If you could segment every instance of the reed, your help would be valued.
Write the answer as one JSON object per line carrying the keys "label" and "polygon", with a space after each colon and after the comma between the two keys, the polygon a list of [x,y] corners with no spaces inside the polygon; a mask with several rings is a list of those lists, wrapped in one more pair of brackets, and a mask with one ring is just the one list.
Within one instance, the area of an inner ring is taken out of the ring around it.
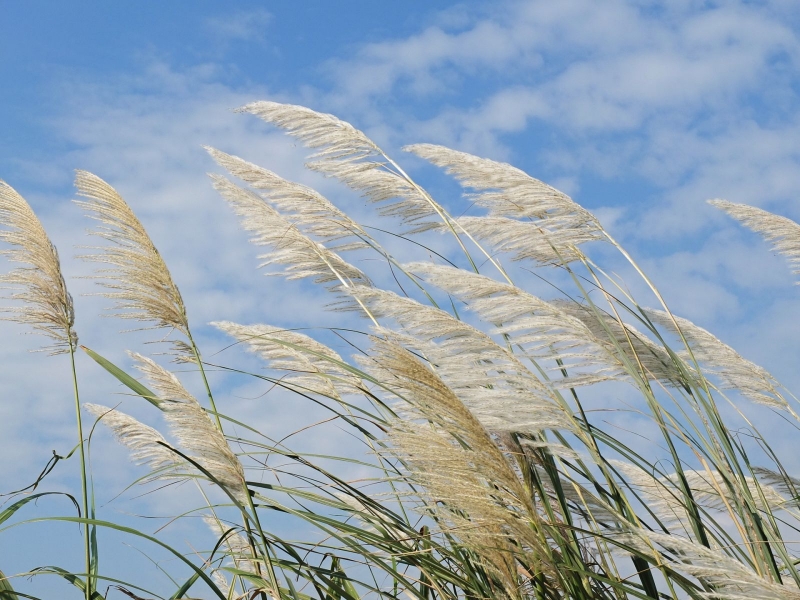
{"label": "reed", "polygon": [[[84,524],[85,574],[49,567],[23,575],[57,574],[89,599],[102,598],[101,581],[129,596],[303,599],[409,598],[416,599],[800,599],[796,535],[800,530],[800,482],[784,466],[788,461],[746,417],[749,401],[798,427],[797,399],[770,374],[700,327],[673,313],[653,282],[594,216],[567,195],[507,164],[428,144],[404,148],[452,174],[481,215],[455,217],[363,132],[331,115],[275,102],[256,102],[240,109],[279,127],[313,150],[308,168],[339,180],[377,205],[393,238],[417,248],[442,235],[453,248],[428,254],[436,260],[407,262],[384,249],[382,229],[362,225],[316,191],[223,151],[207,148],[211,157],[241,183],[213,174],[212,183],[263,252],[259,258],[266,274],[314,282],[334,298],[333,308],[359,314],[363,328],[336,331],[354,350],[350,358],[314,337],[276,325],[213,323],[234,342],[219,360],[207,361],[194,341],[185,303],[163,259],[130,207],[108,183],[89,173],[78,172],[79,205],[100,225],[93,233],[104,242],[85,258],[100,265],[96,275],[120,317],[174,333],[172,356],[185,367],[181,376],[144,355],[132,355],[143,382],[83,345],[85,352],[162,418],[155,429],[110,406],[82,405],[148,472],[137,483],[194,482],[198,504],[176,518],[209,529],[210,548],[187,555],[152,534],[98,518],[94,512],[74,368],[83,499],[81,516],[53,519]],[[53,353],[76,353],[73,310],[55,250],[29,206],[7,184],[0,186],[0,240],[10,245],[5,255],[26,265],[2,277],[17,304],[8,315],[51,338]],[[363,455],[312,455],[291,447],[292,431],[276,441],[235,415],[225,389],[215,389],[206,373],[211,369],[283,390],[298,402],[324,407],[333,422],[363,443]],[[148,592],[148,575],[133,583],[115,579],[111,558],[99,569],[96,528],[119,531],[175,558],[175,588]],[[758,233],[798,272],[800,225],[759,209],[718,200],[711,203]],[[609,257],[615,251],[642,280],[632,287],[611,276],[595,256]],[[645,447],[613,426],[614,414],[637,419],[657,436]],[[0,524],[23,526],[42,518],[13,516],[44,491],[15,497],[0,516]],[[267,369],[250,373],[231,356],[239,345],[260,357]],[[0,598],[22,598],[23,580],[0,573]],[[623,395],[627,403],[610,406],[603,421],[591,409],[602,394]],[[201,403],[180,380],[196,376],[208,394]],[[659,306],[644,307],[628,289],[648,288]],[[281,538],[270,515],[277,515],[298,534]],[[373,261],[369,273],[352,263]]]}

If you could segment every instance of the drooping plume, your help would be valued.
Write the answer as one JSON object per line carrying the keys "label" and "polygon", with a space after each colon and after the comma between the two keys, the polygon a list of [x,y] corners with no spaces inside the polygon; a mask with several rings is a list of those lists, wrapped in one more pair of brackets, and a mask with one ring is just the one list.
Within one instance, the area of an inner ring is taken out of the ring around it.
{"label": "drooping plume", "polygon": [[211,175],[214,187],[233,208],[242,221],[243,227],[254,234],[251,241],[257,245],[272,247],[272,251],[258,257],[263,260],[260,266],[280,265],[286,267],[279,273],[289,279],[311,278],[317,283],[328,284],[331,288],[348,287],[354,284],[371,285],[368,277],[358,269],[343,260],[339,255],[307,237],[294,225],[288,221],[262,199],[252,192],[237,186],[224,177]]}
{"label": "drooping plume", "polygon": [[[733,389],[755,402],[776,408],[786,409],[790,408],[787,400],[781,392],[781,386],[771,374],[761,367],[743,357],[708,331],[683,318],[672,317],[662,310],[646,309],[647,316],[654,322],[677,334],[676,323],[690,347],[695,358],[710,374],[714,374],[721,380],[723,389]],[[691,357],[684,351],[679,353],[687,364],[692,365]]]}
{"label": "drooping plume", "polygon": [[422,485],[430,501],[425,506],[449,532],[458,538],[502,579],[508,598],[520,597],[515,557],[524,556],[528,564],[547,576],[554,575],[544,537],[538,528],[539,518],[530,496],[506,458],[480,423],[441,379],[403,347],[388,339],[375,339],[372,350],[362,362],[371,375],[383,382],[402,403],[407,418],[393,422],[390,434],[391,451],[410,467],[413,480]]}
{"label": "drooping plume", "polygon": [[215,515],[204,515],[203,519],[218,541],[224,537],[223,544],[227,551],[226,553],[235,568],[245,572],[254,574],[258,572],[257,562],[253,557],[253,553],[252,548],[245,537],[239,533],[232,527],[223,522]]}
{"label": "drooping plume", "polygon": [[0,255],[5,255],[11,262],[25,264],[0,277],[0,285],[11,290],[10,299],[22,302],[22,306],[0,308],[3,313],[11,314],[5,319],[29,325],[36,331],[52,339],[53,343],[44,349],[54,354],[68,352],[77,346],[77,335],[74,330],[74,311],[72,298],[68,292],[61,269],[57,250],[48,237],[42,225],[26,201],[12,187],[0,180],[0,225],[6,229],[0,229],[0,241],[10,244],[13,248],[0,250]]}
{"label": "drooping plume", "polygon": [[238,111],[251,113],[285,130],[311,148],[319,149],[309,159],[308,167],[324,174],[338,179],[376,203],[384,203],[380,214],[399,217],[416,232],[440,227],[443,221],[449,219],[443,209],[421,188],[417,185],[371,140],[361,131],[332,115],[317,112],[305,107],[260,100],[242,107]]}
{"label": "drooping plume", "polygon": [[405,265],[406,269],[461,300],[485,322],[494,325],[494,332],[505,335],[528,356],[535,359],[560,360],[554,370],[568,369],[569,377],[553,379],[551,385],[563,388],[590,384],[610,379],[619,379],[624,375],[614,355],[608,353],[608,348],[599,342],[588,326],[581,320],[563,311],[555,305],[532,295],[515,286],[500,282],[485,276],[450,267],[419,262]]}
{"label": "drooping plume", "polygon": [[406,335],[394,334],[385,330],[379,330],[386,335],[393,335],[405,345],[420,353],[433,367],[437,374],[488,429],[495,431],[540,431],[544,429],[570,429],[575,425],[565,407],[558,403],[551,390],[522,364],[519,359],[498,344],[489,336],[468,324],[454,318],[446,312],[384,290],[357,288],[353,290],[375,316],[398,321]]}
{"label": "drooping plume", "polygon": [[794,275],[800,275],[800,225],[790,219],[748,205],[732,203],[724,200],[710,200],[710,204],[724,211],[747,227],[763,236],[770,244],[773,250],[786,257]]}
{"label": "drooping plume", "polygon": [[98,228],[89,232],[112,243],[97,249],[99,253],[87,255],[82,258],[102,265],[96,275],[107,292],[100,295],[114,299],[118,317],[152,323],[154,327],[176,329],[187,336],[189,332],[186,310],[180,293],[162,257],[154,245],[143,226],[124,199],[107,183],[93,174],[83,171],[77,171],[75,184],[80,195],[87,200],[75,201],[93,219],[99,223]]}
{"label": "drooping plume", "polygon": [[[554,246],[562,255],[562,261],[574,260],[569,249],[586,242],[602,239],[602,227],[595,217],[565,194],[510,165],[432,144],[417,144],[403,148],[444,169],[458,180],[464,188],[474,191],[467,196],[474,203],[489,210],[490,219],[482,223],[476,220],[465,220],[461,223],[474,235],[489,240],[494,246],[501,245],[523,257],[538,258],[555,254],[549,247]],[[522,239],[531,237],[531,246],[526,251]],[[528,225],[521,226],[520,220]]]}
{"label": "drooping plume", "polygon": [[457,224],[465,230],[474,238],[488,244],[495,253],[508,253],[513,261],[532,260],[541,265],[563,265],[582,259],[583,253],[577,248],[580,244],[597,239],[597,234],[579,229],[562,229],[553,231],[535,222],[521,221],[504,217],[485,216],[487,217],[461,217],[456,220]]}
{"label": "drooping plume", "polygon": [[361,380],[344,367],[345,363],[338,354],[326,346],[307,336],[300,333],[267,325],[253,325],[247,326],[229,322],[217,322],[211,324],[246,345],[268,362],[270,368],[287,373],[281,379],[281,383],[297,389],[302,392],[318,393],[331,398],[338,398],[341,393],[350,393],[362,389]]}
{"label": "drooping plume", "polygon": [[140,422],[134,418],[116,409],[100,405],[85,403],[83,408],[99,419],[101,424],[109,428],[116,439],[130,450],[131,456],[135,463],[148,466],[153,472],[153,479],[185,476],[193,469],[176,453],[170,450],[171,446],[163,436],[156,430]]}
{"label": "drooping plume", "polygon": [[642,377],[646,379],[655,380],[665,385],[677,387],[686,385],[687,373],[678,366],[667,351],[627,323],[622,323],[614,316],[596,307],[578,303],[571,300],[555,300],[551,303],[565,313],[582,321],[589,329],[598,343],[605,347],[608,355],[614,357],[617,362],[620,377]]}
{"label": "drooping plume", "polygon": [[205,148],[217,163],[236,177],[246,182],[255,189],[260,191],[263,198],[276,208],[281,215],[308,236],[316,238],[326,244],[336,243],[330,249],[336,252],[366,248],[370,246],[365,240],[372,240],[368,233],[357,223],[315,190],[303,185],[288,181],[268,170],[239,158],[212,148]]}
{"label": "drooping plume", "polygon": [[646,555],[655,563],[668,562],[670,569],[697,578],[712,591],[702,593],[698,596],[711,599],[740,600],[756,599],[763,600],[800,600],[800,593],[791,578],[783,585],[767,579],[754,572],[748,564],[733,558],[718,549],[706,547],[676,535],[671,535],[641,530],[637,530],[632,533],[619,536],[620,541]]}
{"label": "drooping plume", "polygon": [[540,220],[554,220],[578,229],[590,224],[593,229],[601,229],[596,219],[567,195],[511,165],[476,156],[433,144],[408,145],[404,149],[444,169],[458,180],[464,188],[475,190],[470,196],[477,204],[488,209],[492,215],[516,218],[526,218]]}
{"label": "drooping plume", "polygon": [[223,487],[241,502],[246,501],[245,481],[244,470],[239,460],[231,450],[223,435],[191,393],[185,389],[176,376],[147,357],[132,353],[132,357],[137,361],[137,369],[145,375],[150,385],[159,396],[159,405],[174,437],[187,455],[209,473],[214,482]]}

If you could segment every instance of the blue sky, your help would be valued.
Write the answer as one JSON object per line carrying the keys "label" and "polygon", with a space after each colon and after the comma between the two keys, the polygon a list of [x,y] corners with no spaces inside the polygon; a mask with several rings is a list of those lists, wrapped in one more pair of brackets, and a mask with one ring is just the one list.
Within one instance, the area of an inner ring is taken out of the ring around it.
{"label": "blue sky", "polygon": [[[800,5],[793,1],[743,2],[585,0],[403,3],[333,2],[14,2],[0,2],[0,176],[31,201],[60,250],[74,295],[89,290],[85,266],[72,258],[86,224],[71,203],[73,168],[91,170],[115,185],[139,214],[173,270],[209,353],[224,345],[203,323],[223,319],[297,326],[335,324],[314,291],[256,275],[254,251],[203,175],[214,167],[200,147],[206,143],[257,162],[290,179],[315,185],[345,208],[370,221],[372,209],[340,187],[303,170],[303,151],[270,127],[230,110],[252,100],[267,99],[297,103],[336,114],[363,129],[455,209],[461,204],[456,186],[399,150],[407,143],[434,142],[512,163],[568,193],[599,215],[606,226],[647,268],[676,312],[711,330],[796,389],[800,383],[796,289],[783,261],[771,255],[764,244],[704,204],[714,197],[753,204],[800,220]],[[72,440],[71,400],[61,383],[65,368],[55,359],[19,351],[39,344],[14,324],[0,323],[0,480],[5,488],[24,482],[55,448],[66,452]],[[96,318],[105,305],[98,298],[79,298],[78,325],[82,341],[124,364],[124,348],[141,348],[142,336],[117,337],[118,323]],[[115,494],[130,480],[131,472],[117,469],[125,455],[107,444],[97,466]],[[114,403],[116,389],[85,361],[87,401]],[[298,426],[304,419],[278,404],[264,426],[276,431]],[[0,542],[0,570],[16,560]],[[253,418],[265,418],[251,406]]]}

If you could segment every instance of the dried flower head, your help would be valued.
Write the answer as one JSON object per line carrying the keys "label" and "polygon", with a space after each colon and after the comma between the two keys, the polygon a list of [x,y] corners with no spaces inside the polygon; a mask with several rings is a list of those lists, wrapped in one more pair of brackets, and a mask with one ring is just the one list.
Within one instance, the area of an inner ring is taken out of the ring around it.
{"label": "dried flower head", "polygon": [[7,256],[11,262],[20,263],[28,266],[19,267],[0,277],[0,283],[11,289],[10,299],[21,301],[24,305],[17,307],[7,307],[0,310],[11,315],[5,319],[33,326],[34,330],[50,338],[55,342],[44,349],[54,354],[68,352],[77,347],[77,335],[74,330],[74,315],[73,300],[67,290],[61,269],[57,250],[48,237],[42,225],[26,201],[12,187],[0,180],[0,224],[8,229],[0,230],[0,241],[10,244],[14,248],[2,250],[0,254]]}
{"label": "dried flower head", "polygon": [[376,244],[362,227],[315,190],[303,185],[283,179],[275,173],[244,160],[212,148],[205,148],[216,162],[234,176],[241,179],[260,192],[261,196],[285,218],[307,235],[318,239],[325,244],[336,244],[328,247],[334,251],[339,252],[369,247]]}
{"label": "dried flower head", "polygon": [[100,295],[115,300],[116,317],[154,323],[154,327],[176,329],[185,335],[189,332],[186,310],[180,293],[163,259],[140,222],[123,198],[107,183],[93,174],[78,170],[75,182],[79,195],[87,199],[75,202],[100,224],[89,233],[113,243],[101,248],[92,248],[100,252],[81,257],[105,266],[98,270],[96,276],[108,291]]}
{"label": "dried flower head", "polygon": [[400,217],[403,222],[411,227],[412,233],[441,227],[443,219],[447,220],[446,212],[370,139],[361,131],[332,115],[317,112],[305,107],[260,100],[242,107],[238,111],[251,113],[281,128],[300,140],[307,146],[319,150],[310,156],[309,168],[338,179],[353,189],[361,192],[372,202],[384,204],[380,214]]}
{"label": "dried flower head", "polygon": [[288,279],[298,279],[310,277],[317,283],[328,284],[335,289],[349,286],[355,283],[370,285],[369,279],[363,272],[346,262],[337,254],[309,238],[262,199],[250,191],[242,188],[223,177],[211,175],[214,187],[233,208],[242,221],[244,228],[253,233],[252,243],[271,247],[271,251],[258,257],[263,260],[260,266],[285,265],[285,270],[280,273]]}
{"label": "dried flower head", "polygon": [[98,418],[100,423],[109,428],[116,439],[131,451],[131,456],[135,463],[148,466],[154,473],[152,479],[186,476],[189,469],[177,453],[170,449],[171,445],[167,441],[157,430],[116,409],[96,404],[84,403],[83,407],[86,411]]}
{"label": "dried flower head", "polygon": [[724,200],[710,200],[709,204],[724,211],[747,227],[760,234],[769,242],[774,250],[788,259],[793,274],[800,275],[800,225],[790,219],[748,205],[732,203]]}
{"label": "dried flower head", "polygon": [[281,379],[281,383],[305,393],[317,393],[337,400],[342,393],[346,394],[360,391],[364,387],[360,379],[347,369],[340,355],[325,345],[301,333],[267,325],[241,325],[229,322],[213,322],[214,326],[248,346],[249,350],[259,355],[268,362],[270,368],[286,373]]}
{"label": "dried flower head", "polygon": [[159,397],[159,405],[174,437],[187,454],[207,471],[216,483],[224,488],[240,501],[246,501],[244,470],[239,460],[230,448],[225,438],[190,392],[186,390],[176,376],[150,359],[138,354],[132,353],[132,357],[137,361],[137,367],[146,377],[150,385]]}

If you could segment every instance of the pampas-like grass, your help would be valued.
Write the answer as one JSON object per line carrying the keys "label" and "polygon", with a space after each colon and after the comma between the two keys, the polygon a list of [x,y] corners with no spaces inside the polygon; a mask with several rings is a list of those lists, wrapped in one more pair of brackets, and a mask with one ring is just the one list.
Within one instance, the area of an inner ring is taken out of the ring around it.
{"label": "pampas-like grass", "polygon": [[401,339],[424,356],[442,378],[476,414],[481,414],[487,421],[487,426],[501,430],[520,429],[535,431],[551,428],[574,429],[574,422],[548,387],[528,370],[515,356],[482,332],[439,309],[421,304],[388,291],[371,288],[354,288],[354,292],[375,316],[398,321],[407,335]]}
{"label": "pampas-like grass", "polygon": [[[763,368],[744,358],[732,348],[722,342],[708,331],[681,317],[669,316],[663,311],[647,309],[646,314],[652,321],[677,334],[676,324],[689,345],[694,356],[710,374],[714,374],[721,379],[723,389],[736,390],[752,401],[769,406],[794,412],[785,396],[781,391],[782,387],[772,375]],[[686,364],[693,364],[687,352],[680,352]]]}
{"label": "pampas-like grass", "polygon": [[538,264],[549,265],[562,265],[581,260],[585,255],[577,248],[580,244],[599,239],[597,232],[578,229],[549,229],[554,224],[548,221],[541,224],[502,217],[459,217],[456,222],[477,240],[485,241],[494,251],[510,254],[512,261],[531,260]]}
{"label": "pampas-like grass", "polygon": [[[438,256],[452,266],[399,262],[378,245],[382,230],[362,227],[319,193],[230,154],[209,148],[210,156],[252,190],[213,175],[213,183],[266,252],[261,258],[270,273],[320,283],[372,319],[371,337],[351,323],[335,332],[358,353],[354,361],[304,334],[272,325],[214,324],[267,362],[268,376],[215,360],[214,368],[232,377],[253,377],[298,393],[292,410],[305,411],[304,401],[330,409],[335,415],[278,438],[216,409],[200,352],[191,338],[184,305],[166,266],[129,207],[106,182],[80,171],[77,186],[110,247],[91,259],[106,264],[106,289],[123,315],[182,332],[208,392],[211,410],[205,411],[175,375],[144,356],[133,355],[148,388],[92,351],[90,355],[127,387],[159,408],[168,426],[172,445],[153,429],[111,408],[86,405],[151,472],[146,480],[191,478],[220,485],[243,520],[227,528],[229,502],[200,507],[219,545],[196,561],[171,548],[172,556],[195,569],[175,596],[206,594],[188,589],[201,580],[218,599],[409,597],[413,600],[487,599],[562,600],[797,598],[800,580],[792,531],[798,529],[800,481],[781,463],[779,451],[734,404],[716,405],[728,388],[759,403],[788,410],[794,397],[770,375],[700,328],[671,314],[655,285],[592,215],[561,192],[509,165],[428,144],[408,148],[454,175],[486,216],[453,218],[362,132],[341,120],[302,107],[266,102],[243,107],[316,149],[308,166],[361,192],[414,232],[435,227],[452,233],[464,256],[442,249]],[[0,213],[9,229],[1,239],[17,246],[8,255],[27,264],[15,282],[27,308],[44,311],[38,323],[46,332],[72,329],[71,308],[55,252],[27,206],[8,186],[0,188]],[[620,252],[662,304],[662,312],[641,308],[628,285],[607,274],[587,242],[603,239]],[[756,209],[716,202],[762,234],[797,267],[796,223]],[[504,264],[522,260],[556,267],[565,277],[549,281],[547,268],[536,273],[562,293],[558,300],[540,299],[515,282],[527,265],[506,272]],[[86,529],[86,576],[70,574],[89,600],[97,590],[96,545]],[[364,459],[327,442],[318,426],[357,434],[371,458]],[[396,279],[400,294],[377,286],[399,272],[411,278],[415,301]],[[83,522],[114,528],[89,511],[84,477]],[[391,268],[371,278],[353,264]],[[285,523],[300,523],[287,540],[278,535]],[[473,260],[468,240],[486,255],[487,262]],[[310,433],[312,448],[291,448],[301,437]],[[0,514],[1,521],[29,500],[25,498]],[[406,234],[394,234],[393,250],[408,241]],[[352,264],[341,258],[343,250],[364,261]],[[502,283],[482,273],[489,262]],[[246,481],[244,464],[262,475]],[[74,350],[71,334],[55,340]]]}
{"label": "pampas-like grass", "polygon": [[370,235],[357,223],[315,190],[303,185],[285,180],[274,173],[239,158],[211,148],[205,148],[215,161],[233,175],[261,192],[262,196],[287,220],[310,237],[317,238],[324,243],[333,251],[340,252],[367,248],[375,244]]}
{"label": "pampas-like grass", "polygon": [[109,428],[116,439],[130,450],[130,456],[135,463],[148,466],[153,473],[152,478],[165,478],[184,477],[191,470],[180,457],[164,437],[156,430],[142,423],[133,417],[114,408],[90,403],[84,403],[83,407],[86,411],[95,416],[102,425]]}
{"label": "pampas-like grass", "polygon": [[551,229],[585,229],[589,231],[601,231],[602,228],[596,218],[565,194],[509,164],[494,161],[432,144],[415,144],[402,148],[445,169],[448,174],[452,175],[466,188],[477,191],[468,197],[478,205],[487,208],[492,216],[496,216],[547,221]]}
{"label": "pampas-like grass", "polygon": [[426,281],[465,302],[468,309],[478,314],[485,323],[494,325],[494,331],[513,339],[515,347],[522,348],[527,357],[561,361],[553,370],[561,371],[567,369],[569,376],[553,380],[549,383],[559,388],[582,386],[625,377],[625,372],[613,353],[609,353],[609,347],[600,343],[586,323],[568,314],[552,303],[542,300],[513,285],[451,267],[419,262],[405,265],[408,270],[420,276]]}
{"label": "pampas-like grass", "polygon": [[748,205],[732,203],[724,200],[710,200],[710,204],[724,211],[747,227],[760,234],[770,243],[774,251],[786,257],[794,274],[800,276],[800,225],[790,219]]}
{"label": "pampas-like grass", "polygon": [[[522,554],[525,563],[542,575],[555,576],[554,566],[548,563],[549,553],[538,522],[538,513],[531,503],[529,491],[525,490],[508,461],[479,422],[446,384],[408,351],[390,340],[374,339],[371,355],[362,361],[373,377],[384,382],[389,391],[401,401],[407,420],[396,422],[391,434],[393,452],[413,467],[413,478],[426,488],[431,500],[425,509],[432,511],[472,548],[478,552],[486,563],[503,579],[505,595],[510,598],[520,598],[515,561]],[[426,422],[414,423],[415,418]]]}
{"label": "pampas-like grass", "polygon": [[231,450],[226,439],[194,397],[180,382],[175,375],[148,358],[134,353],[132,356],[136,362],[137,369],[144,374],[150,385],[158,395],[159,406],[174,436],[182,449],[206,471],[214,482],[223,487],[232,495],[244,504],[248,503],[245,482],[244,470],[239,460]]}
{"label": "pampas-like grass", "polygon": [[215,515],[204,515],[203,520],[218,540],[224,538],[223,544],[227,549],[227,554],[235,568],[245,572],[254,574],[258,572],[258,568],[252,554],[252,549],[248,541],[244,536],[237,532],[235,528],[223,522]]}
{"label": "pampas-like grass", "polygon": [[354,284],[370,285],[370,280],[363,272],[346,262],[333,252],[302,234],[295,225],[285,219],[281,215],[255,194],[236,185],[223,177],[211,175],[213,184],[242,220],[243,227],[255,235],[251,240],[254,244],[272,247],[272,251],[259,257],[263,261],[260,266],[284,265],[286,269],[280,273],[288,279],[312,278],[315,283],[331,284],[335,287],[348,287]]}
{"label": "pampas-like grass", "polygon": [[211,323],[220,330],[246,345],[250,350],[266,360],[270,368],[286,373],[281,380],[281,384],[291,386],[301,392],[319,393],[330,398],[340,399],[340,395],[363,391],[361,380],[344,367],[345,363],[338,353],[310,337],[296,332],[267,325],[253,325],[247,326],[229,322]]}
{"label": "pampas-like grass", "polygon": [[125,201],[110,185],[95,175],[84,171],[77,171],[75,183],[79,195],[86,200],[75,201],[91,218],[99,223],[98,227],[89,233],[113,244],[97,249],[98,253],[82,256],[87,260],[98,263],[102,266],[96,274],[100,282],[108,291],[100,295],[115,300],[116,317],[153,323],[155,327],[175,329],[188,336],[189,329],[185,305],[178,289],[163,259],[139,220]]}
{"label": "pampas-like grass", "polygon": [[5,182],[0,181],[0,225],[8,229],[0,230],[0,241],[10,244],[14,248],[0,250],[0,255],[5,255],[11,262],[25,264],[0,277],[0,285],[7,286],[11,289],[10,299],[22,302],[23,306],[5,307],[0,310],[10,315],[6,319],[31,326],[36,331],[51,339],[53,343],[43,349],[53,354],[66,353],[76,348],[78,339],[74,327],[75,318],[72,298],[67,289],[61,269],[57,250],[48,237],[41,223],[25,200]]}
{"label": "pampas-like grass", "polygon": [[800,590],[789,584],[782,585],[755,572],[745,564],[732,558],[719,550],[705,547],[680,536],[641,530],[629,534],[621,535],[617,539],[626,545],[636,547],[642,554],[654,557],[658,548],[659,554],[670,559],[670,569],[687,574],[700,580],[706,586],[706,591],[698,593],[697,597],[712,600],[792,600],[800,600]]}
{"label": "pampas-like grass", "polygon": [[570,316],[583,322],[592,333],[595,339],[605,347],[609,356],[615,356],[622,372],[628,373],[628,380],[635,375],[647,380],[655,380],[665,385],[679,387],[687,384],[686,373],[668,352],[630,324],[621,322],[617,317],[598,308],[568,300],[554,300],[552,304]]}
{"label": "pampas-like grass", "polygon": [[318,150],[310,157],[309,168],[340,180],[352,188],[361,192],[372,201],[384,204],[380,214],[399,217],[416,233],[440,227],[442,217],[446,214],[443,208],[418,186],[371,140],[362,132],[351,125],[331,115],[317,112],[302,106],[261,101],[244,106],[238,111],[251,113],[285,130],[308,146]]}

